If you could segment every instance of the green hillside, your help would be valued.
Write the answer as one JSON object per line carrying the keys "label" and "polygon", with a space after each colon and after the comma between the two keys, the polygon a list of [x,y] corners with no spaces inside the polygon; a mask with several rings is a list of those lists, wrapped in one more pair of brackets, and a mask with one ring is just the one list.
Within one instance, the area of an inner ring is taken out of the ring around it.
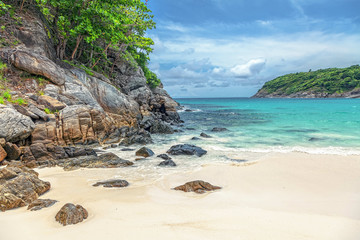
{"label": "green hillside", "polygon": [[284,75],[265,83],[263,87],[258,91],[263,93],[274,94],[272,93],[287,95],[300,92],[329,93],[328,94],[348,92],[356,88],[360,88],[360,65],[355,65],[347,68],[332,68],[306,72],[291,74]]}

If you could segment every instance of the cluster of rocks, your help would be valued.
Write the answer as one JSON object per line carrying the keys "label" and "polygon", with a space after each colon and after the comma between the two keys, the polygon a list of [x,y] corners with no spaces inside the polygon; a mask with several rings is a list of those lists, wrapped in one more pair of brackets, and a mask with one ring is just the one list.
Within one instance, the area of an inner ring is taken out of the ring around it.
{"label": "cluster of rocks", "polygon": [[[35,211],[52,206],[58,201],[50,199],[38,199],[38,197],[50,189],[50,183],[40,180],[37,173],[33,170],[27,167],[18,161],[16,162],[12,161],[7,166],[0,169],[0,210],[3,211],[28,205],[28,210]],[[112,153],[104,153],[99,155],[92,149],[68,147],[63,147],[57,153],[63,156],[65,155],[69,157],[68,159],[59,159],[54,161],[58,165],[63,166],[64,170],[72,170],[80,168],[108,168],[132,166],[132,162],[122,159]],[[55,220],[65,226],[71,224],[77,224],[88,218],[88,211],[80,205],[75,205],[71,203],[66,203],[55,216]],[[203,193],[209,191],[220,189],[220,187],[214,186],[206,182],[197,180],[174,188],[176,190],[181,190],[187,192]],[[206,151],[194,145],[184,144],[173,146],[166,152],[171,155],[196,155],[200,157],[207,153]],[[112,180],[100,181],[92,185],[95,187],[100,186],[107,188],[121,188],[129,186],[129,182],[121,179],[110,179]],[[156,155],[151,149],[142,146],[134,155],[146,158]],[[166,154],[161,154],[156,156],[164,160],[158,166],[176,166],[175,162],[172,161],[171,157]]]}
{"label": "cluster of rocks", "polygon": [[35,200],[41,195],[49,190],[51,186],[49,182],[43,181],[38,178],[38,174],[34,171],[26,167],[20,163],[10,163],[4,168],[0,168],[0,210],[3,211],[8,210],[14,208],[25,206],[29,204]]}

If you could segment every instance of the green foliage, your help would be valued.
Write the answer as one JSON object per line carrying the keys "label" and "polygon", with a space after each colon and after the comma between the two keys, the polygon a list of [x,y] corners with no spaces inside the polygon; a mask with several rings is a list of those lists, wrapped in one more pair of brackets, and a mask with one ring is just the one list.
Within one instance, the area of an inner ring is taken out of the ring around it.
{"label": "green foliage", "polygon": [[0,74],[3,75],[7,68],[7,65],[0,60]]}
{"label": "green foliage", "polygon": [[5,89],[7,84],[7,80],[4,75],[5,75],[5,73],[7,69],[7,65],[0,60],[0,89]]}
{"label": "green foliage", "polygon": [[46,114],[53,114],[52,110],[51,112],[50,109],[46,108],[45,108],[44,111]]}
{"label": "green foliage", "polygon": [[22,98],[18,98],[13,102],[21,106],[22,105],[28,104],[27,103],[27,101]]}
{"label": "green foliage", "polygon": [[337,68],[321,69],[321,70],[290,74],[285,75],[265,83],[262,89],[270,93],[284,94],[289,95],[293,93],[308,91],[317,92],[323,92],[331,94],[336,93],[340,93],[350,91],[356,88],[360,88],[360,65],[355,65],[350,67],[341,69]]}
{"label": "green foliage", "polygon": [[10,91],[5,91],[5,93],[4,91],[2,95],[3,97],[3,98],[10,102],[12,98],[12,95],[8,92]]}
{"label": "green foliage", "polygon": [[124,53],[129,46],[149,53],[153,50],[149,47],[154,43],[151,39],[145,36],[145,30],[154,28],[155,24],[152,20],[153,16],[145,3],[141,0],[41,0],[36,0],[37,5],[52,27],[48,31],[57,45],[57,54],[60,59],[72,60],[76,59],[81,63],[75,65],[86,65],[92,69],[100,63],[103,68],[107,66],[109,49],[115,49],[120,53]]}
{"label": "green foliage", "polygon": [[144,73],[144,75],[147,80],[147,84],[152,88],[158,87],[161,82],[160,80],[155,73],[152,72],[148,67],[148,62],[149,58],[148,55],[142,52],[137,52],[136,49],[130,48],[130,51],[133,57],[136,61],[139,67],[140,66],[141,67]]}
{"label": "green foliage", "polygon": [[1,95],[0,98],[0,104],[4,104],[3,105],[5,104],[4,99]]}
{"label": "green foliage", "polygon": [[2,3],[4,2],[0,0],[0,16],[4,15],[6,13],[10,10],[11,6],[4,3]]}

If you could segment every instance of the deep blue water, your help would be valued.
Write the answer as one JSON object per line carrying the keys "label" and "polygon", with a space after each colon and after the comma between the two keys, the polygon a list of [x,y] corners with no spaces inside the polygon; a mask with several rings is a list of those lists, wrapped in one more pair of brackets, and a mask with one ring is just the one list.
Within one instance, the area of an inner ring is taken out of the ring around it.
{"label": "deep blue water", "polygon": [[[324,152],[324,151],[339,152],[346,154],[360,154],[360,99],[261,99],[239,98],[224,98],[220,99],[175,99],[185,108],[179,112],[184,122],[185,134],[190,134],[197,136],[201,131],[213,136],[218,140],[216,144],[220,147],[249,150],[295,150],[306,150]],[[217,133],[209,131],[214,127],[226,127],[228,131]],[[186,130],[186,128],[195,128],[195,130]],[[192,111],[183,111],[186,109]]]}

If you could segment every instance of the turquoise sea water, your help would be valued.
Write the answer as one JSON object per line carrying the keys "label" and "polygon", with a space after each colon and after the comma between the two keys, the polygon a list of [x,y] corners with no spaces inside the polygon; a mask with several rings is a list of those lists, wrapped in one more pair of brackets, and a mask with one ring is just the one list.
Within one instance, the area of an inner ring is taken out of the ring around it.
{"label": "turquoise sea water", "polygon": [[[121,151],[121,148],[112,148],[108,149],[124,159],[135,161],[133,168],[122,168],[117,170],[116,178],[124,178],[139,185],[145,184],[160,179],[169,174],[182,174],[189,171],[193,172],[208,164],[241,164],[245,161],[251,162],[261,160],[265,156],[274,153],[302,152],[316,154],[354,155],[360,157],[360,99],[263,99],[231,98],[227,99],[175,99],[184,107],[179,112],[185,124],[173,127],[179,130],[173,134],[152,134],[154,143],[146,145],[155,152],[154,156],[142,161],[136,161],[134,151]],[[177,168],[166,168],[157,166],[163,160],[155,156],[165,153],[172,146],[178,144],[193,144],[206,150],[207,154],[201,157],[183,155],[170,157],[177,163]],[[211,132],[212,127],[225,127],[229,131],[221,132]],[[199,136],[203,131],[213,138],[203,138]],[[134,150],[139,148],[142,146],[134,146]],[[198,140],[192,140],[195,136]]]}
{"label": "turquoise sea water", "polygon": [[[225,98],[221,99],[175,99],[185,108],[180,111],[181,119],[185,121],[183,135],[191,135],[198,136],[199,133],[204,132],[216,138],[212,143],[221,148],[228,148],[236,150],[265,152],[274,151],[301,151],[313,153],[360,154],[360,99],[261,99],[239,98]],[[214,127],[225,127],[229,131],[216,133],[209,131]]]}

